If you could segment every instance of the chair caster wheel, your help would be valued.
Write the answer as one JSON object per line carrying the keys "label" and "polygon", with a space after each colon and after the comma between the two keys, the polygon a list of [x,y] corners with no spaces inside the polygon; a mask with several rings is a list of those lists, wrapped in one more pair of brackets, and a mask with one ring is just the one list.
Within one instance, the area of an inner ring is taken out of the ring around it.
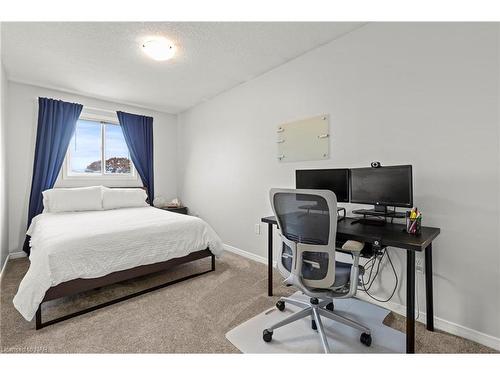
{"label": "chair caster wheel", "polygon": [[317,330],[317,326],[315,320],[312,320],[311,323],[311,327],[313,330]]}
{"label": "chair caster wheel", "polygon": [[366,346],[369,347],[371,346],[372,340],[371,335],[366,333],[362,333],[360,337],[360,342]]}
{"label": "chair caster wheel", "polygon": [[268,331],[266,328],[263,332],[263,340],[266,342],[271,342],[273,333],[272,331]]}
{"label": "chair caster wheel", "polygon": [[284,311],[285,307],[285,302],[281,300],[279,300],[276,304],[277,309],[280,311]]}
{"label": "chair caster wheel", "polygon": [[326,309],[332,311],[334,311],[334,306],[333,302],[331,302],[325,306]]}

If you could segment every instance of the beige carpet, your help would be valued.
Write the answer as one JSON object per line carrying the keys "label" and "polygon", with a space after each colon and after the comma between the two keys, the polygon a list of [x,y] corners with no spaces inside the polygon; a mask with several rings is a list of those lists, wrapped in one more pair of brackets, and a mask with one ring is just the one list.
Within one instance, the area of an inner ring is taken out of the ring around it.
{"label": "beige carpet", "polygon": [[[12,305],[12,299],[23,276],[27,270],[29,262],[26,258],[8,261],[1,285],[0,328],[0,348],[2,352],[97,353],[233,353],[239,352],[225,337],[226,332],[268,308],[272,307],[280,295],[291,295],[295,290],[281,286],[277,274],[275,280],[275,297],[267,297],[266,266],[226,252],[223,259],[217,260],[216,271],[211,273],[92,312],[36,331],[33,322],[26,322]],[[209,259],[186,265],[166,273],[143,278],[90,292],[48,304],[44,312],[44,320],[101,302],[193,272],[209,269]],[[427,332],[423,324],[417,323],[416,352],[437,353],[487,353],[493,350],[473,342],[441,332]],[[384,323],[404,332],[404,318],[391,312]]]}

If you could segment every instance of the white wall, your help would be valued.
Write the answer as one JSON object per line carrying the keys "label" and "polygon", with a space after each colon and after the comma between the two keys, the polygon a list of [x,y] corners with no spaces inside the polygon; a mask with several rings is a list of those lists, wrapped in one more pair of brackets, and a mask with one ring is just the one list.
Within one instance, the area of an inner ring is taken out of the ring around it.
{"label": "white wall", "polygon": [[6,128],[6,108],[5,104],[6,100],[6,89],[7,83],[5,73],[2,62],[1,45],[1,23],[0,25],[0,269],[2,269],[8,253],[8,218],[7,171]]}
{"label": "white wall", "polygon": [[[254,226],[263,216],[272,214],[267,194],[271,187],[293,187],[295,168],[360,167],[376,159],[386,165],[410,163],[414,166],[414,202],[424,212],[424,224],[441,227],[442,231],[434,246],[434,279],[435,313],[439,321],[448,321],[466,331],[483,333],[484,343],[490,334],[498,345],[500,334],[500,300],[499,197],[498,72],[499,60],[498,27],[494,24],[473,24],[378,23],[370,24],[195,107],[179,116],[179,152],[178,187],[182,199],[191,210],[207,220],[220,235],[225,243],[263,257],[267,247],[264,227],[261,235],[254,234]],[[281,123],[325,113],[331,116],[331,158],[327,161],[292,163],[279,163],[276,158],[276,126]],[[405,304],[405,253],[391,248],[402,281],[394,302]],[[375,295],[386,296],[394,282],[386,263],[379,285],[375,287]],[[425,311],[423,276],[418,276],[420,310]]]}
{"label": "white wall", "polygon": [[[39,87],[11,82],[8,82],[7,114],[8,128],[7,135],[9,162],[8,174],[9,180],[9,247],[11,253],[22,250],[26,227],[28,204],[30,192],[38,111],[38,97],[47,97],[80,103],[86,106],[112,111],[120,110],[149,116],[153,116],[155,187],[155,195],[162,195],[169,199],[177,196],[176,168],[176,116],[169,114],[124,105],[66,93]],[[103,183],[99,181],[85,181],[79,182],[58,180],[57,186],[80,186]],[[131,185],[127,181],[116,181],[114,185],[122,186]]]}

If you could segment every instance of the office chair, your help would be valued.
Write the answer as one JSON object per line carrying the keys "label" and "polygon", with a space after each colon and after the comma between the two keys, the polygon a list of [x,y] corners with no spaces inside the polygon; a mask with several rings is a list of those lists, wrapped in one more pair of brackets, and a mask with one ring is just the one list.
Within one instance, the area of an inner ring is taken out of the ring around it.
{"label": "office chair", "polygon": [[[263,331],[263,340],[270,343],[275,330],[305,317],[312,316],[312,328],[318,331],[326,354],[330,352],[328,343],[321,319],[327,318],[362,331],[360,342],[369,347],[372,341],[370,329],[361,324],[339,314],[334,311],[333,299],[348,298],[356,295],[360,275],[364,270],[359,264],[359,257],[364,244],[356,241],[346,241],[341,248],[344,252],[351,252],[354,263],[335,262],[337,218],[337,202],[335,194],[330,190],[290,189],[271,189],[270,194],[271,204],[278,223],[282,244],[277,268],[285,278],[284,283],[295,287],[310,298],[309,303],[292,298],[281,298],[276,304],[277,309],[283,312],[286,303],[303,308]],[[306,211],[302,208],[306,204],[329,208],[325,210]]]}

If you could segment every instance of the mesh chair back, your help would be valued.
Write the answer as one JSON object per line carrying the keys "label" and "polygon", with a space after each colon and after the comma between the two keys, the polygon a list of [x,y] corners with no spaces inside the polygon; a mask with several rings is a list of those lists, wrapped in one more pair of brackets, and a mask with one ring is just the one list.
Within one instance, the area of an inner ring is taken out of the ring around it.
{"label": "mesh chair back", "polygon": [[278,269],[287,279],[293,274],[301,278],[303,285],[311,287],[330,287],[334,283],[335,239],[337,220],[336,215],[337,203],[335,194],[327,190],[293,189],[271,189],[271,202],[279,227],[282,238],[280,256],[278,260]]}

